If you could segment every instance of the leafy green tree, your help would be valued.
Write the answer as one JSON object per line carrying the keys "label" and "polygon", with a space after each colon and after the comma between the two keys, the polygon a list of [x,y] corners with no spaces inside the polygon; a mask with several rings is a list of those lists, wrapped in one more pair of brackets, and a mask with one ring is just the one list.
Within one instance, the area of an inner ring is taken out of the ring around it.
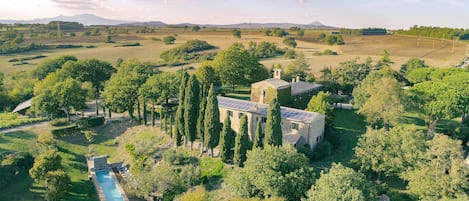
{"label": "leafy green tree", "polygon": [[353,107],[358,109],[362,107],[370,97],[369,91],[369,87],[370,88],[374,87],[374,83],[378,80],[379,80],[385,77],[388,78],[393,78],[395,72],[389,68],[387,67],[376,71],[372,71],[368,74],[366,74],[362,81],[354,88],[352,93],[353,97]]}
{"label": "leafy green tree", "polygon": [[214,86],[219,86],[221,85],[221,81],[214,68],[208,65],[203,65],[197,69],[195,73],[195,74],[200,83],[204,85],[209,86],[212,84],[216,85]]}
{"label": "leafy green tree", "polygon": [[59,200],[64,197],[70,184],[71,183],[70,178],[63,170],[57,170],[53,171],[49,171],[45,176],[46,188],[46,200],[51,201]]}
{"label": "leafy green tree", "polygon": [[290,146],[276,147],[267,146],[263,149],[254,149],[248,152],[244,168],[236,170],[231,176],[228,183],[234,190],[237,195],[244,197],[259,197],[263,198],[276,197],[283,197],[289,200],[299,200],[304,196],[306,191],[310,188],[314,181],[315,175],[313,170],[310,166],[306,157],[302,154],[297,152],[296,149]]}
{"label": "leafy green tree", "polygon": [[251,149],[248,133],[248,122],[247,117],[248,116],[244,115],[241,118],[239,131],[236,135],[234,146],[234,155],[233,160],[234,164],[238,166],[239,167],[243,167],[244,163],[246,160],[246,155],[248,150]]}
{"label": "leafy green tree", "polygon": [[226,117],[223,124],[223,128],[220,134],[219,144],[220,156],[220,157],[224,163],[229,163],[233,158],[233,150],[232,150],[234,146],[234,132],[231,127],[231,121],[229,116],[226,116]]}
{"label": "leafy green tree", "polygon": [[432,73],[436,70],[433,68],[429,68],[429,67],[427,68],[416,68],[412,70],[407,71],[407,78],[409,82],[416,84],[427,81],[431,81],[431,77]]}
{"label": "leafy green tree", "polygon": [[280,105],[277,99],[275,97],[269,104],[268,110],[267,113],[267,118],[265,128],[265,142],[264,140],[265,145],[276,146],[281,146],[282,144],[282,140],[283,136],[282,135]]}
{"label": "leafy green tree", "polygon": [[403,178],[410,182],[407,187],[411,193],[417,196],[422,200],[432,200],[455,199],[465,194],[469,188],[469,183],[467,179],[469,172],[464,162],[464,153],[461,145],[461,141],[450,139],[447,135],[436,134],[433,139],[427,142],[428,148],[427,152],[424,155],[424,160],[417,164],[417,168],[410,170],[403,175]]}
{"label": "leafy green tree", "polygon": [[400,69],[400,73],[406,75],[413,70],[419,68],[424,68],[428,67],[425,63],[425,61],[418,58],[410,58],[406,63],[402,65]]}
{"label": "leafy green tree", "polygon": [[32,179],[37,180],[43,180],[46,178],[46,174],[50,171],[52,171],[57,170],[61,168],[61,158],[57,151],[53,150],[48,150],[43,153],[39,155],[34,159],[34,163],[33,166],[29,171],[29,173]]}
{"label": "leafy green tree", "polygon": [[39,63],[35,70],[33,72],[33,76],[38,79],[41,80],[45,78],[49,73],[54,72],[61,68],[63,64],[64,64],[68,61],[77,61],[77,57],[67,55],[63,55],[58,57],[54,58],[47,59]]}
{"label": "leafy green tree", "polygon": [[297,44],[295,38],[291,37],[286,37],[285,39],[284,37],[283,43],[288,46],[294,48],[296,48]]}
{"label": "leafy green tree", "polygon": [[171,36],[166,36],[163,38],[163,42],[168,45],[169,44],[174,44],[174,43],[176,39],[175,37],[170,35]]}
{"label": "leafy green tree", "polygon": [[113,74],[110,79],[106,82],[104,91],[103,96],[105,100],[104,105],[113,111],[119,112],[123,112],[127,111],[130,117],[134,119],[134,114],[135,104],[137,104],[138,113],[140,117],[139,107],[140,108],[138,97],[139,99],[138,92],[140,87],[145,83],[147,78],[159,72],[159,71],[154,69],[147,63],[143,63],[137,60],[125,60],[120,66],[117,73]]}
{"label": "leafy green tree", "polygon": [[198,32],[200,30],[200,26],[196,25],[195,25],[192,27],[192,31]]}
{"label": "leafy green tree", "polygon": [[310,66],[302,53],[298,53],[296,56],[295,60],[290,63],[287,67],[285,73],[285,75],[283,75],[283,79],[290,81],[297,76],[299,76],[300,80],[306,80],[307,75],[308,77],[308,73],[310,70]]}
{"label": "leafy green tree", "polygon": [[200,93],[199,87],[199,83],[195,75],[192,75],[188,81],[187,86],[185,90],[184,109],[184,123],[186,139],[190,142],[190,149],[192,152],[192,147],[197,135],[197,125],[198,113],[200,101],[199,93]]}
{"label": "leafy green tree", "polygon": [[241,38],[241,31],[238,29],[233,29],[232,32],[233,37],[237,38]]}
{"label": "leafy green tree", "polygon": [[178,87],[180,84],[180,77],[179,73],[175,72],[163,72],[152,76],[148,78],[144,84],[140,87],[139,92],[139,96],[143,97],[144,99],[151,100],[152,104],[151,117],[152,115],[152,125],[155,126],[155,104],[158,104],[162,106],[164,111],[167,111],[170,104],[169,101],[172,98],[176,98],[178,94]]}
{"label": "leafy green tree", "polygon": [[387,176],[399,176],[405,171],[414,169],[417,163],[421,162],[422,158],[426,149],[426,145],[425,144],[426,138],[422,131],[417,130],[415,126],[409,127],[398,126],[389,130],[382,129],[376,130],[369,128],[365,134],[359,138],[355,151],[353,162],[359,165],[362,170],[370,170],[379,174],[379,175],[383,173]]}
{"label": "leafy green tree", "polygon": [[213,148],[215,148],[218,144],[218,142],[220,134],[220,119],[219,115],[218,103],[215,90],[213,84],[210,87],[207,99],[207,104],[205,109],[204,126],[204,139],[205,147],[209,148],[211,151],[211,155],[213,158]]}
{"label": "leafy green tree", "polygon": [[[189,78],[189,75],[185,71],[182,75],[181,80],[181,84],[179,89],[178,106],[176,113],[176,134],[174,137],[176,138],[176,142],[181,142],[180,141],[181,139],[185,134],[185,129],[184,122],[185,124],[184,117],[184,106],[185,94],[186,86],[188,82]],[[176,147],[181,145],[180,143],[176,143]],[[187,143],[187,140],[184,142]]]}
{"label": "leafy green tree", "polygon": [[368,98],[363,105],[359,108],[358,113],[366,116],[366,120],[369,124],[376,125],[382,125],[387,128],[392,125],[397,125],[399,121],[401,115],[404,111],[403,96],[403,92],[400,85],[396,79],[389,77],[384,77],[380,79],[375,81],[371,86],[367,86],[366,92],[369,97]]}
{"label": "leafy green tree", "polygon": [[96,59],[87,59],[85,60],[81,60],[70,65],[64,65],[62,70],[68,75],[77,80],[83,82],[90,82],[93,86],[95,90],[96,110],[96,115],[99,115],[98,100],[101,91],[103,90],[105,82],[110,79],[111,75],[117,71],[110,63]]}
{"label": "leafy green tree", "polygon": [[234,91],[235,85],[245,85],[253,83],[264,79],[268,77],[269,73],[267,69],[261,64],[259,62],[258,58],[252,55],[239,43],[235,43],[227,49],[219,52],[211,63],[211,64],[219,76],[223,84],[231,85]]}
{"label": "leafy green tree", "polygon": [[377,63],[377,67],[381,68],[386,67],[390,67],[394,62],[391,61],[389,52],[386,50],[383,51],[383,55],[382,57]]}
{"label": "leafy green tree", "polygon": [[444,119],[450,119],[455,118],[464,114],[466,107],[465,105],[467,97],[464,97],[464,91],[460,91],[459,88],[454,85],[444,81],[427,81],[415,85],[407,91],[410,99],[408,102],[410,109],[417,111],[425,115],[428,127],[428,134],[432,136],[435,131],[438,121]]}
{"label": "leafy green tree", "polygon": [[333,126],[334,119],[333,106],[329,103],[331,102],[330,97],[330,93],[328,92],[325,93],[321,91],[316,95],[312,97],[307,106],[307,111],[316,112],[323,114],[326,116],[326,125],[329,126]]}
{"label": "leafy green tree", "polygon": [[263,148],[264,134],[262,130],[262,123],[261,121],[257,121],[257,127],[256,125],[255,135],[254,139],[253,148]]}
{"label": "leafy green tree", "polygon": [[339,164],[334,163],[327,173],[321,172],[320,178],[316,180],[316,182],[306,194],[306,199],[301,199],[304,201],[331,201],[340,200],[357,201],[376,200],[377,194],[376,190],[373,188],[373,184],[366,179],[365,175],[355,171],[351,168],[346,167],[339,163]]}
{"label": "leafy green tree", "polygon": [[61,114],[62,114],[60,109],[59,108],[57,99],[53,96],[52,91],[51,89],[45,89],[43,93],[36,95],[33,99],[31,107],[33,112],[36,114],[42,115],[46,115],[52,118]]}
{"label": "leafy green tree", "polygon": [[[66,115],[69,122],[70,120],[70,112],[72,108],[76,111],[84,108],[86,99],[86,91],[81,88],[80,84],[76,81],[70,78],[64,81],[65,82],[60,82],[53,87],[52,92],[52,96],[55,100],[57,104],[58,108],[60,108]],[[54,101],[53,99],[48,101]]]}

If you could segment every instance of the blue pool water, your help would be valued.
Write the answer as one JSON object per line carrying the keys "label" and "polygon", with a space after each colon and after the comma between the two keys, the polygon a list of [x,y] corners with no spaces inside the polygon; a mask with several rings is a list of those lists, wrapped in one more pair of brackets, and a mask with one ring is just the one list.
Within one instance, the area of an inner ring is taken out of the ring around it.
{"label": "blue pool water", "polygon": [[109,171],[105,170],[103,171],[96,172],[96,174],[98,181],[101,186],[105,196],[106,200],[107,201],[122,201],[124,200],[120,192],[117,188],[116,184],[113,179]]}

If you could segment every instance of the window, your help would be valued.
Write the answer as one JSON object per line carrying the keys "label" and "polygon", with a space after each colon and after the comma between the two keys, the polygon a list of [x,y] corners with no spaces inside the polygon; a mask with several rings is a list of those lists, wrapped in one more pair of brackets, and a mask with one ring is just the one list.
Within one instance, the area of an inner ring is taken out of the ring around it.
{"label": "window", "polygon": [[291,129],[294,130],[298,130],[299,128],[299,124],[297,123],[291,123]]}
{"label": "window", "polygon": [[239,112],[238,115],[238,119],[242,119],[241,118],[244,114],[245,113]]}
{"label": "window", "polygon": [[262,117],[262,123],[266,123],[267,118],[266,117]]}
{"label": "window", "polygon": [[227,115],[231,118],[233,115],[233,111],[227,110]]}

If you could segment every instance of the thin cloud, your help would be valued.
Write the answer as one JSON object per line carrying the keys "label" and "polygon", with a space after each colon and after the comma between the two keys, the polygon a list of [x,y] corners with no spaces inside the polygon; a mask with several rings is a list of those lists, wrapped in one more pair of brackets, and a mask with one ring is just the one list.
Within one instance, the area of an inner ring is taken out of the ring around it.
{"label": "thin cloud", "polygon": [[62,8],[78,10],[95,10],[104,8],[104,6],[105,0],[51,0],[57,7]]}

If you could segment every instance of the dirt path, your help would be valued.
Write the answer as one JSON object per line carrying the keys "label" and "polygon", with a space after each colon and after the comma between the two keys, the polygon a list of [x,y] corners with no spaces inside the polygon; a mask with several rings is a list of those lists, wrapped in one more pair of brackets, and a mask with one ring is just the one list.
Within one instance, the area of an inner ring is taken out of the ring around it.
{"label": "dirt path", "polygon": [[28,130],[34,128],[47,126],[49,123],[49,121],[41,121],[43,122],[38,122],[25,125],[17,126],[18,127],[9,128],[1,130],[0,129],[0,134],[4,134],[8,133],[13,132],[24,130]]}

